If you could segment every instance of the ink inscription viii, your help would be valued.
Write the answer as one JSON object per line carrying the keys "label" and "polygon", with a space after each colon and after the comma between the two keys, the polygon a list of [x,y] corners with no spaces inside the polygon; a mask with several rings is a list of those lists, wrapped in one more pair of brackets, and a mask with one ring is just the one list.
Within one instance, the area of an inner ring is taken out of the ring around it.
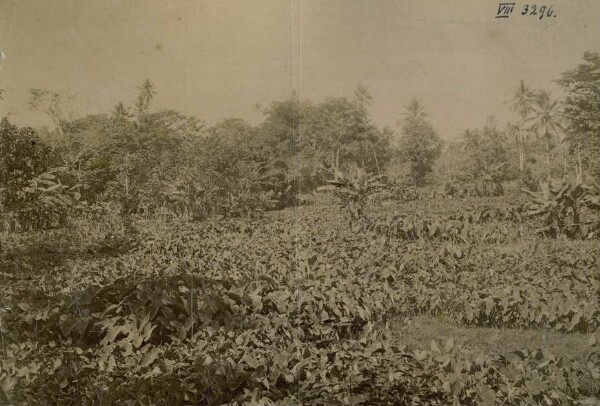
{"label": "ink inscription viii", "polygon": [[[534,4],[524,4],[521,10],[520,15],[527,16],[533,16],[541,20],[545,18],[556,18],[556,14],[551,6]],[[503,2],[499,3],[497,12],[495,18],[509,18],[512,14],[517,6],[517,3],[513,2]]]}

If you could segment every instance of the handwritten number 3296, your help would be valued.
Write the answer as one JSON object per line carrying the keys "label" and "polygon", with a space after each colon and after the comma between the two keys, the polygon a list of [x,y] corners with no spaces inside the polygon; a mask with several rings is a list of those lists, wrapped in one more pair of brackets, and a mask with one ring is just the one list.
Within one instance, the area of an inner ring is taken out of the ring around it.
{"label": "handwritten number 3296", "polygon": [[521,15],[539,15],[540,20],[545,17],[550,17],[555,16],[553,10],[552,11],[552,6],[548,7],[544,5],[540,6],[538,10],[537,5],[534,4],[530,6],[529,4],[525,4],[525,6],[522,12],[521,11]]}

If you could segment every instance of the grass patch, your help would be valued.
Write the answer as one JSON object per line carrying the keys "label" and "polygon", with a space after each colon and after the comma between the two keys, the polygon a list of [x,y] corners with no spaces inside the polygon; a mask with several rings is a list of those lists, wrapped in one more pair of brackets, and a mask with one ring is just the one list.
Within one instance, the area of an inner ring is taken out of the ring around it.
{"label": "grass patch", "polygon": [[588,351],[581,351],[589,347],[588,340],[593,333],[571,333],[567,334],[545,329],[528,329],[473,327],[459,325],[452,320],[443,316],[417,316],[405,322],[398,322],[392,329],[395,338],[410,346],[425,346],[432,340],[445,340],[453,338],[462,346],[475,352],[506,354],[523,349],[533,350],[539,348],[546,350],[558,357],[566,357],[583,361]]}

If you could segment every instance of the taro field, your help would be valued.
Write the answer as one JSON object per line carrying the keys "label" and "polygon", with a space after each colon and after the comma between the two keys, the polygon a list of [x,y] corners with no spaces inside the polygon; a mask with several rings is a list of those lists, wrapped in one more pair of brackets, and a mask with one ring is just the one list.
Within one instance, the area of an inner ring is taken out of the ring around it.
{"label": "taro field", "polygon": [[112,225],[103,223],[77,234],[58,230],[6,236],[0,241],[2,361],[0,371],[0,405],[166,406],[193,405],[597,405],[600,398],[600,368],[598,350],[599,306],[598,241],[540,237],[533,233],[533,225],[516,210],[506,208],[501,198],[473,198],[458,202],[429,200],[418,204],[398,204],[371,213],[364,223],[349,225],[346,212],[332,206],[312,205],[270,213],[251,219],[218,219],[195,223],[172,221],[133,221],[121,243],[110,247],[88,234],[106,232]]}

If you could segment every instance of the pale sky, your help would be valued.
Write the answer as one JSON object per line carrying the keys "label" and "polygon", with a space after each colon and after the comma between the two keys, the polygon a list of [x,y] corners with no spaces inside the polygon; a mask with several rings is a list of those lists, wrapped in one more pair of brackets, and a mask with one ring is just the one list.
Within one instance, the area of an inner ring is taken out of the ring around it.
{"label": "pale sky", "polygon": [[414,95],[423,101],[439,134],[445,138],[455,137],[467,128],[482,126],[490,115],[497,116],[501,124],[511,117],[507,101],[520,80],[559,93],[553,81],[564,71],[577,66],[585,50],[600,51],[600,0],[551,0],[556,17],[522,16],[523,2],[517,1],[512,15],[507,19],[494,19],[499,2],[488,0],[245,0],[0,0],[0,49],[5,55],[0,68],[0,88],[5,89],[0,114],[20,125],[40,126],[46,122],[42,115],[28,111],[27,101],[29,88],[43,88],[75,97],[72,109],[76,114],[109,113],[117,102],[132,104],[139,85],[148,77],[158,90],[154,108],[174,108],[212,124],[226,117],[240,117],[257,124],[263,116],[256,106],[288,98],[293,86],[302,97],[318,102],[329,96],[350,96],[361,80],[373,93],[371,112],[377,125],[393,125]]}

